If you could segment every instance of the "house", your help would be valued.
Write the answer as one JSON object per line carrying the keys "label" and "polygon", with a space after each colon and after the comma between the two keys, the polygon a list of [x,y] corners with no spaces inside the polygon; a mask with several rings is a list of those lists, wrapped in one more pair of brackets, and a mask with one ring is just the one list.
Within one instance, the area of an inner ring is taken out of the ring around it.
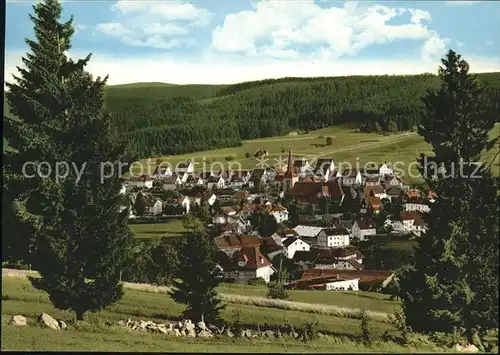
{"label": "house", "polygon": [[353,225],[351,233],[353,238],[357,238],[360,242],[368,239],[367,237],[371,236],[376,235],[376,224],[374,220],[370,218],[363,218],[355,221]]}
{"label": "house", "polygon": [[138,188],[141,188],[150,189],[153,187],[153,183],[154,179],[151,177],[147,175],[140,175],[142,176],[135,177],[131,177],[128,181],[128,185],[130,186],[134,186]]}
{"label": "house", "polygon": [[210,192],[203,192],[201,193],[197,193],[193,195],[188,193],[189,194],[187,194],[191,201],[193,205],[201,205],[202,200],[206,202],[209,206],[213,206],[217,198],[218,197],[214,194]]}
{"label": "house", "polygon": [[241,200],[247,200],[249,198],[249,194],[250,195],[248,190],[239,190],[241,191],[237,191],[233,196],[234,199]]}
{"label": "house", "polygon": [[362,183],[362,177],[360,171],[356,169],[345,169],[341,174],[341,180],[343,185],[351,186],[354,185],[361,185]]}
{"label": "house", "polygon": [[340,280],[349,280],[358,279],[358,285],[360,290],[374,290],[387,287],[395,278],[395,272],[388,270],[345,270],[323,269],[316,269],[308,268],[303,273],[301,279],[290,283],[287,287],[294,289],[304,289],[327,288],[322,284],[333,282]]}
{"label": "house", "polygon": [[177,199],[177,203],[182,206],[183,210],[184,208],[185,213],[189,213],[191,209],[191,200],[186,196],[182,196],[178,198]]}
{"label": "house", "polygon": [[376,185],[366,186],[365,185],[364,192],[364,196],[367,197],[376,197],[380,199],[380,200],[386,198],[387,196],[386,192],[383,186],[379,184]]}
{"label": "house", "polygon": [[226,184],[230,187],[235,189],[239,189],[243,187],[247,182],[243,177],[237,174],[232,174],[230,178],[228,180],[227,178]]}
{"label": "house", "polygon": [[304,176],[309,173],[314,171],[313,170],[312,168],[309,164],[308,160],[303,157],[299,160],[294,160],[293,164],[293,168],[294,172],[300,176]]}
{"label": "house", "polygon": [[295,253],[294,260],[297,264],[315,268],[357,270],[363,269],[363,256],[358,250],[351,247],[347,248],[311,247],[310,251],[298,251]]}
{"label": "house", "polygon": [[192,174],[194,171],[194,162],[190,161],[192,162],[182,163],[178,163],[176,167],[175,168],[175,172],[178,173],[183,173]]}
{"label": "house", "polygon": [[187,177],[185,183],[186,186],[192,186],[190,187],[199,186],[203,186],[204,182],[204,181],[200,176],[191,174],[187,174]]}
{"label": "house", "polygon": [[293,228],[299,237],[301,239],[305,241],[311,245],[317,244],[318,242],[318,238],[319,238],[325,234],[324,229],[326,228],[320,227],[301,225],[299,225],[294,228]]}
{"label": "house", "polygon": [[392,167],[388,164],[385,161],[379,168],[379,172],[380,176],[392,176],[394,175],[394,171]]}
{"label": "house", "polygon": [[377,165],[372,164],[362,169],[361,170],[362,177],[367,178],[372,178],[374,177],[379,178],[380,176],[379,167],[377,167]]}
{"label": "house", "polygon": [[139,192],[136,197],[136,199],[140,196],[142,196],[145,204],[144,215],[157,216],[161,215],[163,210],[163,204],[162,200],[156,197],[155,197],[148,193]]}
{"label": "house", "polygon": [[317,242],[318,246],[327,247],[344,247],[349,245],[349,232],[344,228],[330,228],[324,229],[324,233],[319,236]]}
{"label": "house", "polygon": [[300,250],[303,251],[309,251],[311,246],[304,241],[296,237],[287,237],[283,242],[283,253],[287,258],[292,259],[293,259],[295,252]]}
{"label": "house", "polygon": [[437,197],[437,194],[433,191],[429,191],[427,195],[427,199],[430,203],[434,203]]}
{"label": "house", "polygon": [[396,186],[401,188],[403,187],[403,183],[401,179],[396,176],[384,176],[382,181],[380,182],[387,188],[390,186]]}
{"label": "house", "polygon": [[430,212],[430,208],[423,200],[419,199],[407,199],[404,204],[403,206],[403,210],[406,211],[416,211],[426,213]]}
{"label": "house", "polygon": [[286,207],[285,207],[280,204],[276,204],[268,208],[269,212],[276,220],[278,224],[289,220],[289,213]]}
{"label": "house", "polygon": [[271,262],[260,252],[260,248],[257,246],[245,246],[232,255],[230,263],[226,262],[224,266],[222,266],[224,275],[226,278],[233,279],[235,283],[242,283],[246,284],[250,280],[258,278],[262,278],[266,283],[270,282],[270,278],[276,271]]}
{"label": "house", "polygon": [[219,175],[217,176],[211,176],[207,178],[206,183],[207,187],[210,189],[221,189],[225,187],[225,181],[223,176]]}
{"label": "house", "polygon": [[398,232],[403,234],[406,233],[413,233],[419,235],[426,230],[426,226],[424,221],[420,213],[416,211],[401,211],[398,219],[393,222],[392,226],[394,232]]}
{"label": "house", "polygon": [[417,200],[421,199],[420,191],[416,189],[409,189],[406,191],[405,200],[408,199],[413,200],[411,199]]}
{"label": "house", "polygon": [[347,230],[350,234],[354,223],[354,221],[350,220],[336,219],[338,220],[334,220],[332,227],[333,228],[343,228],[347,229]]}
{"label": "house", "polygon": [[228,235],[222,235],[215,238],[215,242],[219,249],[229,255],[230,255],[244,247],[253,247],[261,245],[261,237],[254,235],[246,235],[230,234]]}
{"label": "house", "polygon": [[236,216],[237,212],[233,207],[229,206],[223,206],[225,207],[221,207],[221,212],[227,216]]}
{"label": "house", "polygon": [[322,178],[324,182],[328,181],[331,175],[334,170],[334,163],[333,159],[329,158],[321,158],[316,161],[316,164],[315,171],[316,177]]}
{"label": "house", "polygon": [[246,220],[261,206],[251,203],[243,206],[241,210],[239,212],[239,216],[245,220]]}
{"label": "house", "polygon": [[388,187],[386,191],[387,198],[391,200],[391,202],[401,199],[404,195],[404,192],[402,188],[398,186],[393,185],[393,186]]}
{"label": "house", "polygon": [[279,230],[272,235],[271,234],[271,238],[273,238],[277,244],[278,245],[283,245],[283,241],[288,238],[290,237],[294,237],[299,238],[299,236],[297,232],[293,229],[289,228],[285,228]]}
{"label": "house", "polygon": [[379,213],[381,209],[381,199],[377,197],[371,196],[367,197],[365,197],[362,203],[361,210],[362,213],[375,214]]}
{"label": "house", "polygon": [[164,162],[157,165],[152,175],[153,177],[160,178],[168,177],[172,176],[172,170],[169,163]]}
{"label": "house", "polygon": [[162,186],[163,190],[174,190],[178,188],[178,187],[182,185],[181,177],[174,173],[170,176],[162,179]]}

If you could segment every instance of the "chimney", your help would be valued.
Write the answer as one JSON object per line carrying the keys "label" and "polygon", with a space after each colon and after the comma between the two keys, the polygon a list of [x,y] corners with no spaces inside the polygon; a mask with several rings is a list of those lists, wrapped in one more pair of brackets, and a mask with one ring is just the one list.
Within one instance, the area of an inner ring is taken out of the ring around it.
{"label": "chimney", "polygon": [[264,260],[262,256],[259,256],[260,262],[260,264],[263,264],[264,262]]}
{"label": "chimney", "polygon": [[337,280],[340,280],[340,276],[338,273],[336,276]]}

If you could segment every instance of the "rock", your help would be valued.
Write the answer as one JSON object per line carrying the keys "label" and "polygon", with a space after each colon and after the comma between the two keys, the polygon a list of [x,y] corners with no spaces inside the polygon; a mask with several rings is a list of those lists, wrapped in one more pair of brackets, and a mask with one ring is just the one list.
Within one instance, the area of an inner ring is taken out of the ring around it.
{"label": "rock", "polygon": [[479,350],[476,346],[472,344],[465,347],[463,347],[459,344],[456,344],[455,349],[457,352],[461,352],[474,353],[479,352]]}
{"label": "rock", "polygon": [[196,337],[196,331],[194,329],[190,329],[192,330],[188,330],[186,333],[186,336],[191,337]]}
{"label": "rock", "polygon": [[206,331],[208,330],[205,323],[202,321],[201,321],[197,323],[197,327],[201,330]]}
{"label": "rock", "polygon": [[230,338],[233,338],[234,336],[234,334],[229,330],[231,329],[227,329],[225,333],[226,336]]}
{"label": "rock", "polygon": [[27,321],[25,317],[21,315],[15,315],[10,319],[9,324],[15,326],[25,326],[27,325]]}
{"label": "rock", "polygon": [[60,329],[64,330],[65,329],[67,328],[67,325],[64,321],[60,320],[58,321]]}
{"label": "rock", "polygon": [[125,321],[121,320],[120,319],[117,323],[118,326],[126,326],[127,325]]}
{"label": "rock", "polygon": [[300,335],[296,332],[292,332],[291,335],[294,339],[297,339],[299,336]]}
{"label": "rock", "polygon": [[209,338],[213,337],[213,334],[207,331],[203,330],[201,331],[196,335],[199,337],[205,338]]}
{"label": "rock", "polygon": [[174,334],[177,338],[178,337],[182,335],[180,330],[175,328],[176,329],[173,329]]}
{"label": "rock", "polygon": [[174,324],[170,323],[166,323],[168,324],[163,324],[166,326],[167,330],[172,331],[174,328]]}
{"label": "rock", "polygon": [[274,333],[272,330],[267,330],[263,332],[262,331],[262,335],[266,337],[270,338],[274,337],[275,334]]}
{"label": "rock", "polygon": [[182,336],[186,336],[186,331],[185,330],[181,330],[180,333]]}
{"label": "rock", "polygon": [[169,335],[169,330],[167,328],[165,324],[158,324],[157,326],[157,330],[162,333],[167,335],[168,333]]}
{"label": "rock", "polygon": [[60,327],[58,321],[49,315],[45,313],[42,313],[39,318],[39,319],[42,324],[43,325],[49,328],[56,330],[60,330]]}
{"label": "rock", "polygon": [[182,328],[183,327],[183,323],[179,321],[177,324],[177,328]]}
{"label": "rock", "polygon": [[195,330],[196,327],[194,323],[189,322],[184,324],[184,328],[186,331],[190,331]]}
{"label": "rock", "polygon": [[242,338],[247,336],[246,330],[242,329],[241,328],[239,336],[242,337]]}

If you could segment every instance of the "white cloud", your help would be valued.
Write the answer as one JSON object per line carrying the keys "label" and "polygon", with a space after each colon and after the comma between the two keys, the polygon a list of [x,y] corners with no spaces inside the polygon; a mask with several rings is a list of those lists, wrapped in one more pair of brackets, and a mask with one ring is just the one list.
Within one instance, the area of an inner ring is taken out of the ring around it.
{"label": "white cloud", "polygon": [[190,46],[194,44],[194,40],[188,36],[192,28],[207,25],[211,20],[212,14],[207,10],[186,2],[177,0],[161,2],[130,0],[126,1],[120,0],[111,6],[111,10],[117,15],[117,19],[113,22],[104,23],[96,25],[96,30],[106,35],[119,38],[122,43],[131,46],[141,46],[165,49],[179,47]]}
{"label": "white cloud", "polygon": [[[275,49],[274,54],[280,49],[285,54],[299,46],[313,46],[322,48],[316,54],[321,56],[338,57],[344,55],[353,55],[369,45],[387,43],[397,40],[424,40],[434,36],[425,23],[431,20],[430,13],[417,9],[395,8],[379,5],[359,5],[355,2],[346,2],[343,7],[333,7],[323,8],[315,4],[313,0],[305,1],[262,1],[254,5],[254,10],[230,14],[226,16],[223,24],[214,29],[212,36],[212,47],[221,52],[243,53],[250,56],[269,55],[268,46]],[[409,23],[398,25],[387,23],[391,20],[409,12],[411,16]],[[310,53],[310,48],[303,51]]]}
{"label": "white cloud", "polygon": [[456,42],[458,48],[462,48],[464,45],[464,43],[458,40]]}
{"label": "white cloud", "polygon": [[433,36],[427,39],[422,47],[421,52],[421,56],[423,60],[427,59],[429,60],[441,57],[446,53],[448,43],[449,45],[450,40],[446,38],[441,38],[435,33]]}
{"label": "white cloud", "polygon": [[[282,59],[248,58],[244,60],[238,60],[222,57],[216,53],[197,59],[180,59],[165,55],[131,56],[122,56],[100,53],[94,53],[87,68],[91,73],[103,77],[109,73],[109,84],[119,84],[135,82],[166,82],[178,84],[218,84],[233,83],[271,78],[295,77],[342,76],[348,75],[417,74],[428,72],[436,73],[439,65],[439,60],[422,59],[417,57],[407,60],[389,60],[330,59],[313,60],[296,58]],[[487,58],[477,57],[471,54],[463,53],[464,58],[468,61],[473,72],[485,72],[500,71],[500,58]],[[11,74],[16,73],[15,65],[19,65],[22,53],[8,52],[5,63],[5,77],[7,81],[11,81]],[[82,58],[86,56],[87,52],[70,52],[77,58]]]}

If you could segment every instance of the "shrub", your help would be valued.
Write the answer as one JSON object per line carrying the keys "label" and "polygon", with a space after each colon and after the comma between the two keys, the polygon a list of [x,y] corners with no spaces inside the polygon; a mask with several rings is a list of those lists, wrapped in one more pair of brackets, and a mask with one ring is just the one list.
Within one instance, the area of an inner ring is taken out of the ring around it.
{"label": "shrub", "polygon": [[266,286],[267,284],[266,282],[263,278],[259,277],[260,278],[255,278],[248,281],[248,285],[257,286]]}
{"label": "shrub", "polygon": [[234,331],[235,336],[239,337],[240,335],[240,333],[243,327],[242,322],[241,311],[238,309],[232,311],[232,318],[231,325]]}
{"label": "shrub", "polygon": [[245,158],[250,158],[251,156],[251,154],[247,152],[245,154]]}
{"label": "shrub", "polygon": [[361,339],[363,343],[367,345],[371,344],[372,340],[371,333],[371,329],[367,313],[364,309],[360,314],[361,324]]}
{"label": "shrub", "polygon": [[400,333],[402,340],[403,344],[408,344],[410,341],[409,337],[411,332],[411,327],[408,326],[406,322],[406,318],[404,312],[400,309],[396,309],[392,315],[389,315],[389,319],[391,324],[396,331]]}
{"label": "shrub", "polygon": [[282,146],[281,149],[281,153],[285,153],[286,152],[286,148]]}
{"label": "shrub", "polygon": [[287,299],[289,296],[288,290],[282,285],[278,283],[274,282],[273,282],[268,285],[268,290],[267,297],[273,299]]}
{"label": "shrub", "polygon": [[319,322],[316,318],[316,320],[312,322],[309,322],[299,327],[297,332],[299,336],[299,339],[304,342],[309,342],[314,340],[318,338]]}
{"label": "shrub", "polygon": [[234,160],[234,156],[226,156],[225,159],[226,161],[230,161]]}
{"label": "shrub", "polygon": [[330,146],[333,144],[333,140],[332,137],[327,137],[326,139],[326,143],[329,147]]}
{"label": "shrub", "polygon": [[434,343],[440,347],[450,348],[457,344],[464,345],[468,342],[460,331],[455,331],[451,333],[435,332],[431,334],[430,338]]}

